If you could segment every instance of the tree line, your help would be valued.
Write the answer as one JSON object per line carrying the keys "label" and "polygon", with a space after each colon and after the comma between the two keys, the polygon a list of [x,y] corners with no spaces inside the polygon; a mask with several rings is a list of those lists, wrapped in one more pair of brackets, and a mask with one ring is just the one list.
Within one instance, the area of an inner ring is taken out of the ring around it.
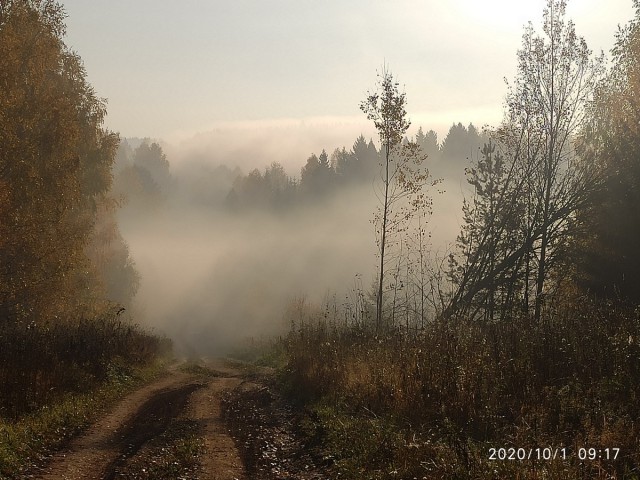
{"label": "tree line", "polygon": [[104,128],[105,105],[88,81],[81,58],[64,44],[65,16],[63,6],[52,0],[9,0],[0,2],[0,384],[0,418],[24,413],[54,400],[69,391],[85,391],[106,379],[111,363],[123,360],[132,364],[146,362],[159,350],[159,340],[142,332],[125,320],[122,312],[129,307],[138,287],[139,277],[127,246],[121,235],[115,215],[120,203],[112,191],[112,167],[119,141],[118,135]]}
{"label": "tree line", "polygon": [[[202,166],[196,175],[173,168],[160,143],[150,139],[123,139],[118,146],[114,167],[114,196],[141,208],[157,206],[177,191],[187,191],[193,201],[216,207],[225,206],[234,210],[264,208],[277,210],[316,201],[320,199],[357,186],[370,185],[379,173],[380,153],[373,140],[360,135],[349,150],[345,147],[335,148],[330,155],[324,148],[319,154],[311,153],[302,166],[298,176],[292,175],[277,159],[263,169],[255,168],[244,174],[238,167],[232,168],[226,165]],[[461,179],[472,157],[476,156],[487,136],[472,124],[465,126],[459,122],[452,125],[443,141],[439,142],[437,134],[433,129],[425,132],[421,126],[414,137],[403,137],[403,143],[416,142],[427,157],[426,163],[435,177]]]}

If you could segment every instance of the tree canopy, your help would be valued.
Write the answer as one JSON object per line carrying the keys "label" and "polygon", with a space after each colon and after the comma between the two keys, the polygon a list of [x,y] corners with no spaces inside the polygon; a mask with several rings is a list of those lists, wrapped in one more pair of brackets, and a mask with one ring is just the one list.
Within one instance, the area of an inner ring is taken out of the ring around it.
{"label": "tree canopy", "polygon": [[53,0],[11,0],[0,3],[0,305],[0,319],[17,321],[59,317],[81,305],[89,305],[97,290],[91,286],[98,283],[92,273],[93,267],[86,254],[98,210],[111,186],[111,168],[119,137],[102,127],[106,107],[88,82],[81,59],[64,45],[64,9]]}

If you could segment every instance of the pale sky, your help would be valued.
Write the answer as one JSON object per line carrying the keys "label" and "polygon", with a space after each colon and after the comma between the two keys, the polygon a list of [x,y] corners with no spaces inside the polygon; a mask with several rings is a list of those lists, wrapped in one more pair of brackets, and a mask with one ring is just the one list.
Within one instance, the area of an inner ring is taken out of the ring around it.
{"label": "pale sky", "polygon": [[[347,124],[344,143],[349,147],[355,138],[351,133],[367,123],[358,106],[368,90],[375,87],[376,73],[385,61],[407,92],[408,110],[415,127],[434,128],[442,136],[453,122],[495,124],[500,120],[506,88],[504,78],[513,79],[524,26],[530,19],[535,26],[540,26],[545,0],[325,0],[231,0],[223,1],[171,0],[62,0],[68,15],[67,44],[83,57],[88,76],[98,95],[108,100],[107,126],[123,136],[149,137],[175,141],[217,128],[268,128],[272,125],[312,125],[336,130]],[[626,24],[634,15],[632,0],[570,0],[567,10],[579,34],[585,37],[591,50],[609,52],[618,24]]]}

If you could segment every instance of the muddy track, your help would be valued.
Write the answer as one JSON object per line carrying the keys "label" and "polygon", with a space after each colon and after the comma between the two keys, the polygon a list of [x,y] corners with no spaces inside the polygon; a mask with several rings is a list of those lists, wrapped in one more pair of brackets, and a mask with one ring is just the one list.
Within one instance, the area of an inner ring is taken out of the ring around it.
{"label": "muddy track", "polygon": [[109,480],[120,478],[181,478],[170,476],[178,474],[168,473],[155,477],[148,474],[158,462],[152,451],[169,451],[176,448],[173,443],[161,444],[178,425],[187,423],[193,426],[193,435],[199,445],[197,468],[189,471],[188,478],[207,479],[246,479],[244,467],[234,443],[224,427],[220,412],[220,408],[223,392],[236,387],[242,382],[239,371],[220,361],[208,363],[209,375],[183,372],[176,368],[172,369],[167,376],[137,391],[123,399],[114,409],[80,436],[72,441],[66,449],[55,455],[41,473],[32,477],[44,480],[78,480],[82,479]]}
{"label": "muddy track", "polygon": [[249,478],[264,480],[325,480],[339,476],[331,474],[334,461],[322,448],[318,438],[311,436],[309,431],[303,432],[302,424],[309,424],[309,419],[304,410],[294,408],[278,391],[273,378],[268,374],[242,383],[232,390],[225,392],[222,404],[225,419],[238,445]]}
{"label": "muddy track", "polygon": [[135,455],[144,444],[166,431],[172,419],[176,418],[185,408],[190,395],[198,388],[202,388],[203,384],[189,384],[178,388],[160,392],[144,403],[124,430],[117,443],[120,447],[120,454],[109,463],[102,474],[102,480],[111,480],[115,479],[120,470],[125,470],[127,460]]}

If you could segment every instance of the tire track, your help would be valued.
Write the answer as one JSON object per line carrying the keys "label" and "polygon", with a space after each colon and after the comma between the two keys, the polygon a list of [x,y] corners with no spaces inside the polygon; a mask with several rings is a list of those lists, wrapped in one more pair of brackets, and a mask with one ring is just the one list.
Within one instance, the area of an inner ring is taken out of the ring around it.
{"label": "tire track", "polygon": [[81,435],[72,440],[66,449],[53,456],[49,463],[36,478],[42,480],[110,480],[127,476],[129,466],[133,464],[148,461],[142,452],[152,440],[159,438],[178,417],[194,422],[205,449],[199,458],[198,479],[246,479],[245,470],[234,442],[226,430],[221,415],[222,393],[235,387],[242,381],[238,371],[221,360],[212,360],[205,365],[209,375],[180,371],[177,366],[170,369],[167,376],[128,395],[112,410]]}

